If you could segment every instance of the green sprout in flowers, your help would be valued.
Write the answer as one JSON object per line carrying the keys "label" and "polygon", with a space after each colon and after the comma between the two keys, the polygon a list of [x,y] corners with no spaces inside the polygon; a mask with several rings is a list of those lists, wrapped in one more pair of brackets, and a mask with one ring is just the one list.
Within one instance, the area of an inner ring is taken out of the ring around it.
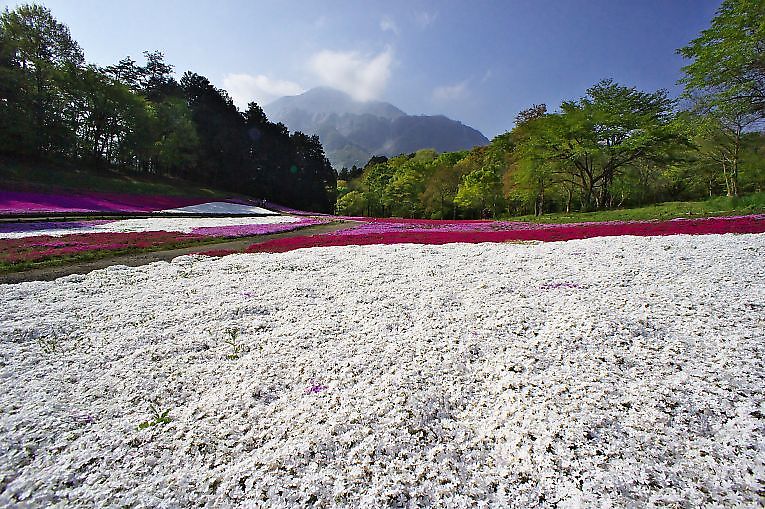
{"label": "green sprout in flowers", "polygon": [[160,412],[159,408],[150,403],[150,408],[152,415],[152,419],[148,421],[145,421],[139,424],[138,429],[141,430],[160,424],[167,424],[171,422],[171,418],[169,417],[169,413],[170,409]]}
{"label": "green sprout in flowers", "polygon": [[231,354],[227,355],[227,359],[234,360],[239,358],[239,354],[244,351],[244,345],[237,342],[237,338],[240,332],[238,328],[229,328],[225,329],[228,338],[224,339],[225,343],[231,346],[232,352]]}

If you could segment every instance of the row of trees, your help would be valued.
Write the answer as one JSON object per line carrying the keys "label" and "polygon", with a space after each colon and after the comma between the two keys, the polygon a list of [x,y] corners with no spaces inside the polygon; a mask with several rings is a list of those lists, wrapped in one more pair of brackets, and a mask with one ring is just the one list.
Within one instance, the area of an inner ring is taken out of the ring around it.
{"label": "row of trees", "polygon": [[179,177],[229,190],[272,199],[300,208],[330,212],[334,207],[336,176],[317,137],[298,132],[290,134],[284,125],[271,123],[257,104],[251,102],[245,112],[238,111],[226,91],[214,87],[206,77],[187,71],[178,82],[173,75],[173,67],[165,62],[161,52],[144,52],[145,62],[141,65],[130,57],[104,68],[86,64],[83,52],[66,27],[55,20],[48,9],[37,5],[23,5],[12,11],[7,9],[0,16],[0,155],[71,162],[90,167]]}
{"label": "row of trees", "polygon": [[488,146],[462,152],[437,155],[431,150],[385,160],[374,157],[362,170],[341,171],[337,211],[344,214],[399,215],[409,217],[490,217],[505,214],[542,213],[550,211],[591,210],[621,206],[634,206],[675,199],[697,199],[720,194],[736,196],[743,192],[761,191],[765,181],[765,137],[757,129],[765,116],[765,3],[755,0],[725,0],[711,26],[680,52],[693,62],[685,68],[683,109],[663,91],[645,92],[605,80],[591,87],[581,99],[563,102],[556,112],[550,113],[545,105],[536,105],[520,113],[512,130],[495,138]]}

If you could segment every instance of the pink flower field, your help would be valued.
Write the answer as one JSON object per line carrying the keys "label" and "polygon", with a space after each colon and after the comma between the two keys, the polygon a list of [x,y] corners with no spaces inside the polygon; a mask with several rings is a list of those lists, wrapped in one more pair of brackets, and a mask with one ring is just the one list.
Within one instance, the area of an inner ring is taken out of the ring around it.
{"label": "pink flower field", "polygon": [[63,237],[40,236],[17,239],[3,239],[0,243],[0,263],[11,264],[27,262],[37,262],[54,258],[78,255],[86,252],[107,251],[123,251],[159,248],[171,248],[204,240],[209,238],[203,235],[174,232],[141,232],[139,233],[104,233],[74,234]]}
{"label": "pink flower field", "polygon": [[0,191],[0,214],[26,214],[46,212],[56,213],[65,212],[146,212],[195,205],[210,200],[205,198],[109,193],[41,193],[18,191]]}
{"label": "pink flower field", "polygon": [[731,233],[765,233],[765,215],[746,216],[693,219],[678,219],[667,221],[583,223],[567,224],[540,224],[494,221],[446,221],[390,219],[366,219],[360,225],[336,232],[318,235],[277,239],[251,246],[247,252],[282,252],[301,248],[331,246],[410,243],[421,244],[435,244],[528,241],[558,241],[609,236],[659,236],[683,234],[697,235]]}
{"label": "pink flower field", "polygon": [[0,224],[0,235],[4,232],[34,231],[51,229],[72,230],[69,234],[59,236],[45,235],[0,239],[0,263],[36,262],[53,258],[77,255],[85,252],[106,251],[124,251],[174,247],[216,238],[234,238],[247,236],[264,235],[289,231],[326,222],[326,220],[307,218],[302,218],[297,221],[284,223],[252,224],[192,228],[190,232],[166,231],[116,232],[95,232],[79,233],[77,229],[117,223],[113,221],[38,222]]}

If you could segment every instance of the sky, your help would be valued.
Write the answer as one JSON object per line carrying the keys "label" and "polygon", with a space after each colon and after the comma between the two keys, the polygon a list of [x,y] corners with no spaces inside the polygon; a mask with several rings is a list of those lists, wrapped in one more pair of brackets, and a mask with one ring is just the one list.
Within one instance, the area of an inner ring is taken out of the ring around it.
{"label": "sky", "polygon": [[[605,78],[646,91],[665,89],[677,97],[684,60],[674,52],[709,26],[721,0],[449,0],[369,1],[313,0],[124,1],[84,0],[42,0],[57,20],[67,25],[84,50],[87,62],[107,66],[128,55],[142,63],[142,51],[160,49],[179,75],[190,69],[228,91],[240,108],[253,100],[264,105],[284,95],[295,95],[318,85],[328,85],[345,91],[360,100],[376,99],[390,102],[410,114],[444,114],[482,131],[489,138],[511,129],[518,111],[543,102],[553,111],[564,101],[582,98],[587,88]],[[0,6],[14,8],[16,2],[0,2]]]}

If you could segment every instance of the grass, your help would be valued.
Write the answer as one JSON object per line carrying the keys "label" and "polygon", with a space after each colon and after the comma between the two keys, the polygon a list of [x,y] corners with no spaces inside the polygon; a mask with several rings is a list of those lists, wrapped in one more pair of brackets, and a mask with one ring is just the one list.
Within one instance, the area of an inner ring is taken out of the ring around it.
{"label": "grass", "polygon": [[0,160],[0,184],[5,190],[20,191],[43,192],[64,190],[147,195],[185,196],[219,198],[231,197],[236,193],[224,192],[196,185],[183,180],[160,176],[118,173],[110,170],[96,171],[91,169],[65,166],[52,163],[34,163]]}
{"label": "grass", "polygon": [[551,224],[566,223],[612,221],[666,220],[680,218],[731,216],[765,213],[765,191],[735,198],[729,197],[716,197],[705,201],[687,202],[667,202],[638,208],[620,209],[591,212],[556,213],[546,214],[538,217],[531,215],[510,217],[504,218],[510,220]]}

